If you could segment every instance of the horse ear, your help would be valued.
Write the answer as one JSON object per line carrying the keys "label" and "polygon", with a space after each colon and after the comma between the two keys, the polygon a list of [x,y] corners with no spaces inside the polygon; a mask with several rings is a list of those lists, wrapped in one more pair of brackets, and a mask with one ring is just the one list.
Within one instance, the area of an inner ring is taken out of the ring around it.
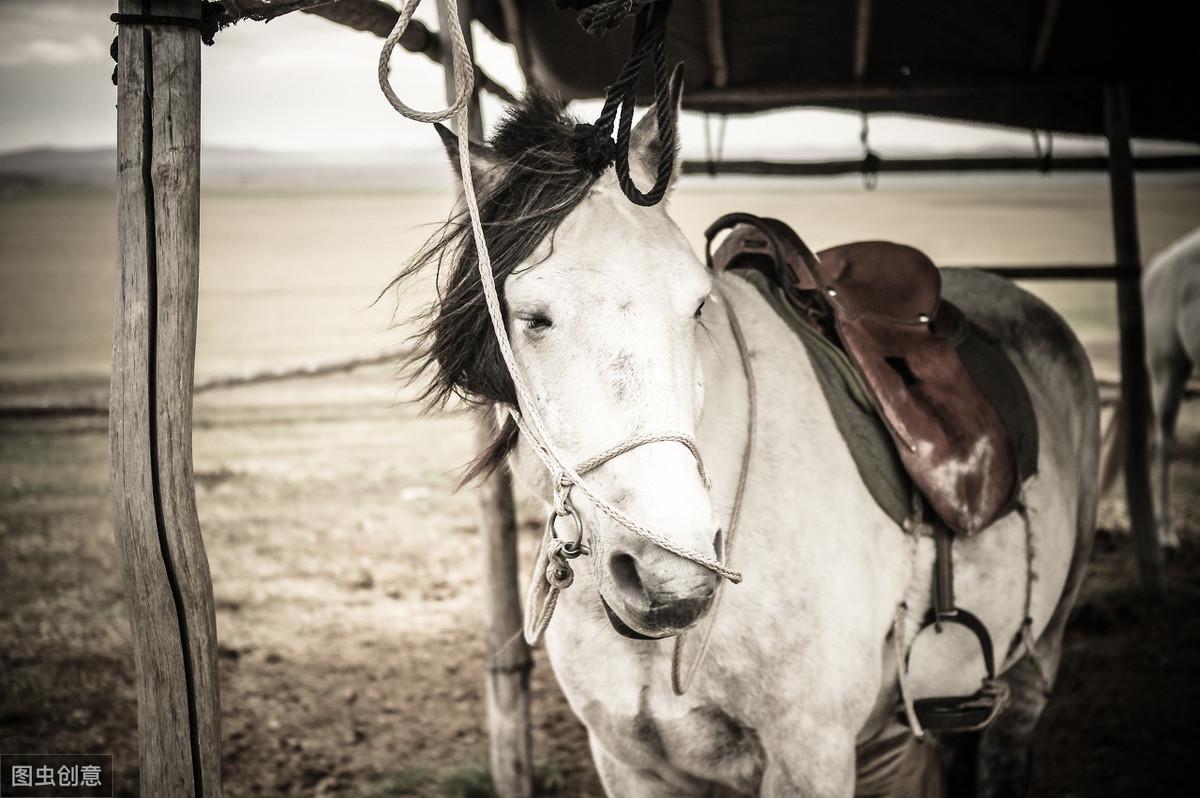
{"label": "horse ear", "polygon": [[[482,144],[470,140],[469,147],[471,158],[472,177],[477,192],[482,192],[499,177],[500,160],[492,149]],[[435,123],[434,126],[446,150],[448,158],[457,176],[461,182],[461,165],[459,153],[459,137],[441,123]]]}
{"label": "horse ear", "polygon": [[[658,128],[655,107],[651,107],[643,115],[631,132],[630,145],[632,157],[630,162],[639,164],[648,174],[651,183],[657,172],[661,151],[661,145],[658,139]],[[678,142],[678,134],[684,78],[682,62],[674,68],[670,78],[670,95],[676,132],[675,150],[672,156],[675,161],[672,182],[680,175],[680,152]]]}

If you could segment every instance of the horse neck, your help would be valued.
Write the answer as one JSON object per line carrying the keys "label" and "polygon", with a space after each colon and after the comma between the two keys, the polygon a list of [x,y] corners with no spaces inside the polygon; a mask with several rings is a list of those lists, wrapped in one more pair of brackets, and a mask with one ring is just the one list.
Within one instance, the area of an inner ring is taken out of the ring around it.
{"label": "horse neck", "polygon": [[[834,503],[866,501],[874,512],[874,507],[833,417],[806,347],[752,285],[738,276],[724,276],[717,281],[722,298],[705,324],[711,332],[702,348],[705,379],[705,400],[698,437],[715,486],[736,486],[748,430],[751,424],[747,369],[752,371],[756,389],[755,442],[751,472],[754,483],[772,482],[780,472],[789,472],[781,492],[793,502],[803,502],[809,512],[819,515]],[[751,357],[747,366],[734,338],[728,308],[733,307]],[[728,488],[729,497],[713,496],[716,506],[731,506],[733,488]]]}

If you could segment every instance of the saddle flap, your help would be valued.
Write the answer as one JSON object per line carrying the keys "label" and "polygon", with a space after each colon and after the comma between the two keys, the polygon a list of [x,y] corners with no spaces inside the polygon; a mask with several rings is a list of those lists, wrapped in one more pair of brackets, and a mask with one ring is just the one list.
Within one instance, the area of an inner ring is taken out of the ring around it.
{"label": "saddle flap", "polygon": [[950,340],[931,333],[928,325],[891,322],[866,315],[853,319],[837,316],[837,329],[843,344],[876,399],[877,407],[898,446],[900,459],[938,515],[953,529],[969,536],[985,528],[1009,506],[1017,483],[1017,467],[1011,440],[997,410],[971,377]]}

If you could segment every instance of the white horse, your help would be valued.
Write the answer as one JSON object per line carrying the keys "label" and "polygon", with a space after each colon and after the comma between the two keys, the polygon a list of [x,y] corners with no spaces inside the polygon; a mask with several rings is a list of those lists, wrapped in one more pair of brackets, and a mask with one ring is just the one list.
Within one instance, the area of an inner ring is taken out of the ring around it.
{"label": "white horse", "polygon": [[[697,439],[713,487],[706,489],[689,450],[670,440],[637,447],[590,472],[587,480],[606,500],[685,550],[721,558],[747,433],[747,381],[730,325],[731,310],[740,318],[758,391],[757,438],[729,565],[744,573],[744,583],[724,585],[706,660],[688,692],[675,696],[670,677],[672,640],[633,640],[615,630],[660,639],[685,632],[709,612],[718,577],[696,563],[649,544],[575,496],[592,554],[576,562],[576,583],[563,593],[545,638],[558,682],[588,732],[595,765],[611,796],[851,796],[855,791],[859,745],[909,733],[895,718],[898,670],[890,638],[896,607],[907,601],[906,644],[930,603],[932,540],[913,538],[873,501],[838,430],[801,342],[749,283],[734,274],[713,279],[663,205],[637,208],[623,197],[611,170],[596,179],[573,166],[570,121],[549,103],[535,99],[512,115],[474,156],[485,227],[517,359],[555,443],[578,463],[638,434],[679,432]],[[981,739],[977,771],[985,794],[1019,794],[1027,781],[1030,739],[1057,669],[1064,627],[1090,550],[1097,494],[1098,395],[1085,353],[1061,319],[1043,303],[1001,279],[978,272],[946,271],[944,292],[1002,345],[1028,384],[1040,430],[1039,474],[1024,486],[1033,535],[1032,615],[1036,657],[1018,651],[1003,662],[1011,703]],[[407,268],[406,275],[432,260],[444,264],[441,296],[423,333],[435,400],[456,394],[482,404],[517,401],[489,330],[469,232],[458,215]],[[953,548],[958,603],[983,619],[1002,656],[1022,625],[1027,578],[1025,529],[1015,513]],[[914,670],[910,683],[915,696],[971,693],[982,678],[978,647],[970,637],[946,634]],[[510,453],[521,481],[549,502],[551,482],[511,427],[480,459],[476,471],[497,465]],[[646,186],[656,154],[652,113],[633,131],[635,176]]]}
{"label": "white horse", "polygon": [[1200,227],[1176,242],[1152,260],[1142,278],[1143,301],[1146,330],[1146,358],[1151,381],[1155,418],[1155,458],[1158,474],[1158,529],[1160,542],[1171,549],[1179,546],[1171,509],[1170,464],[1175,442],[1175,428],[1188,380],[1200,358]]}

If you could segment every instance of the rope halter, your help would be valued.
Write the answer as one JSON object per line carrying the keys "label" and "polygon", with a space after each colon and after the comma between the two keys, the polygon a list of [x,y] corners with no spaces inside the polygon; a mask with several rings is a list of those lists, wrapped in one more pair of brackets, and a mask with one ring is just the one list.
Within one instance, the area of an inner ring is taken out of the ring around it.
{"label": "rope halter", "polygon": [[[698,564],[737,584],[742,576],[709,556],[682,547],[640,524],[594,492],[581,475],[627,451],[650,442],[674,441],[689,448],[707,488],[709,483],[696,445],[692,437],[672,432],[634,437],[574,467],[568,464],[549,433],[537,408],[536,400],[523,377],[511,345],[504,320],[475,191],[467,132],[474,79],[473,65],[459,21],[457,0],[446,0],[455,99],[446,109],[430,112],[417,111],[402,103],[388,82],[389,59],[421,1],[406,0],[394,28],[383,44],[377,72],[380,87],[391,105],[406,118],[424,122],[435,122],[453,118],[458,134],[459,172],[477,254],[482,290],[496,341],[524,414],[511,405],[506,408],[526,440],[552,476],[561,498],[556,495],[554,514],[569,507],[569,493],[573,488],[590,500],[597,510],[641,537],[670,552]],[[536,572],[531,589],[546,584],[548,609],[535,637],[527,620],[526,635],[532,644],[542,635],[560,589],[547,581],[548,573],[543,564],[541,574]],[[548,561],[548,549],[554,536],[553,516],[547,526],[538,562]],[[562,544],[555,546],[556,566],[568,562]],[[569,584],[572,579],[555,572],[557,582]],[[527,604],[527,618],[534,607]],[[574,542],[582,548],[582,539]]]}

